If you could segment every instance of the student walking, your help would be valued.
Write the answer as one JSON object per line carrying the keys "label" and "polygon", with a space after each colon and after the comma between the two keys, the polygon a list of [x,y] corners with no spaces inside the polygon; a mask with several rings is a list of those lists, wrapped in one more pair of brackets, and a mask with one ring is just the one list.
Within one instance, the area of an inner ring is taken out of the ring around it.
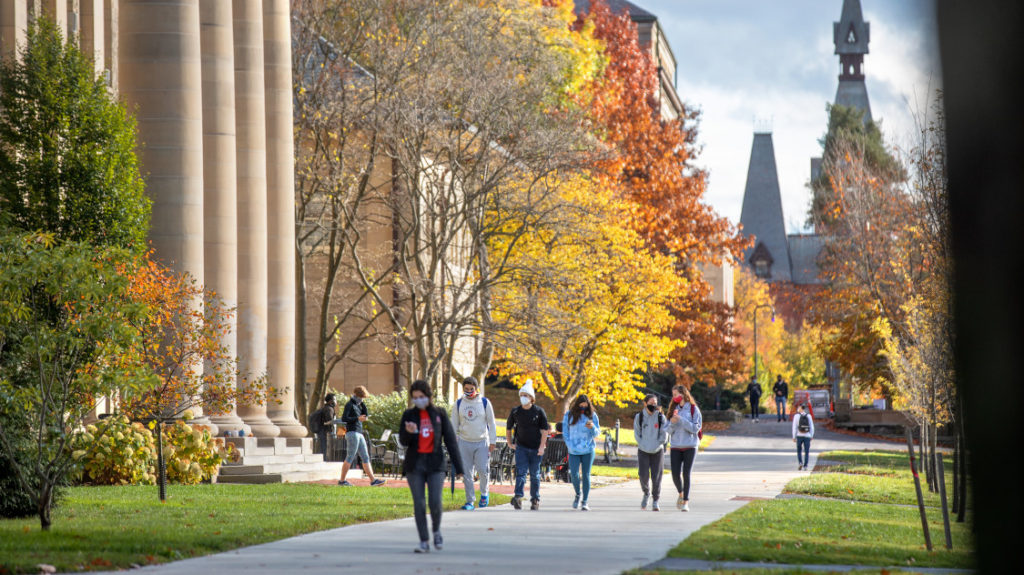
{"label": "student walking", "polygon": [[586,395],[581,394],[573,402],[568,412],[564,415],[562,423],[563,436],[568,452],[568,459],[570,478],[575,491],[573,509],[589,510],[588,500],[591,486],[591,470],[596,451],[595,439],[600,432],[599,419],[591,403]]}
{"label": "student walking", "polygon": [[814,435],[814,427],[813,416],[807,412],[807,408],[805,404],[801,403],[797,408],[797,413],[794,415],[792,423],[792,436],[797,448],[798,466],[798,470],[806,470],[809,463],[809,452],[811,441]]}
{"label": "student walking", "polygon": [[496,429],[493,408],[489,401],[479,393],[479,384],[475,378],[467,377],[463,383],[464,396],[458,399],[453,407],[451,420],[458,440],[460,453],[464,468],[464,483],[466,502],[462,509],[473,510],[475,498],[474,479],[474,470],[479,475],[480,493],[479,508],[487,507],[489,503],[489,457],[496,444]]}
{"label": "student walking", "polygon": [[634,417],[634,434],[638,447],[638,474],[643,494],[641,509],[646,510],[649,501],[652,501],[652,511],[660,511],[659,503],[663,473],[665,446],[669,439],[668,420],[660,409],[657,396],[650,394],[644,398],[645,408]]}
{"label": "student walking", "polygon": [[788,398],[788,384],[783,380],[781,375],[778,375],[775,383],[773,389],[775,403],[777,414],[777,421],[781,422],[785,420],[787,416],[786,409],[786,405]]}
{"label": "student walking", "polygon": [[746,389],[750,403],[751,417],[755,423],[759,423],[760,407],[760,400],[763,393],[761,385],[753,376]]}
{"label": "student walking", "polygon": [[672,479],[679,494],[677,501],[677,508],[684,512],[689,511],[689,494],[691,482],[691,471],[702,433],[702,415],[686,386],[678,385],[673,388],[673,405],[669,422],[669,431],[671,446],[670,459]]}
{"label": "student walking", "polygon": [[351,466],[355,462],[357,457],[361,460],[363,472],[371,481],[371,486],[379,486],[385,484],[385,479],[375,478],[370,461],[367,442],[364,433],[363,424],[370,416],[364,400],[369,394],[364,386],[357,386],[353,391],[353,395],[345,405],[341,419],[346,424],[346,461],[343,463],[339,485],[346,486],[353,485],[346,479]]}
{"label": "student walking", "polygon": [[443,549],[443,539],[440,530],[443,510],[442,499],[446,467],[442,441],[448,452],[456,475],[464,473],[454,430],[446,413],[432,404],[432,389],[426,381],[417,380],[410,387],[410,397],[413,407],[403,412],[399,430],[399,440],[407,448],[403,468],[413,500],[415,520],[420,542],[414,552],[427,553],[430,549],[426,512],[428,505],[428,495],[434,546],[437,551]]}
{"label": "student walking", "polygon": [[531,510],[538,510],[540,506],[540,467],[545,449],[550,428],[544,410],[535,404],[535,393],[531,379],[527,380],[520,390],[521,405],[512,409],[506,423],[506,433],[509,447],[515,451],[516,474],[515,491],[511,503],[516,510],[521,509],[527,472],[530,476]]}

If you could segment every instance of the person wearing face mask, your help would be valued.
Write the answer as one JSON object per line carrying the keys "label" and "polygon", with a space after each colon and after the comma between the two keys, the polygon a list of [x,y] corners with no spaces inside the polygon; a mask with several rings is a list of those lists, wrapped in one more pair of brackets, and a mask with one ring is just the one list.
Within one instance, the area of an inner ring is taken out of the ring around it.
{"label": "person wearing face mask", "polygon": [[538,510],[540,506],[540,467],[545,449],[550,428],[544,410],[535,403],[535,394],[532,381],[528,379],[519,391],[521,405],[512,409],[506,423],[506,433],[509,447],[515,451],[516,473],[515,492],[511,503],[516,510],[521,509],[527,472],[530,476],[531,510]]}
{"label": "person wearing face mask", "polygon": [[590,490],[591,469],[595,456],[596,445],[595,439],[600,432],[599,420],[587,396],[581,393],[573,402],[569,410],[563,417],[562,426],[564,440],[569,454],[568,459],[570,478],[575,491],[573,509],[580,508],[584,511],[589,511],[588,499]]}
{"label": "person wearing face mask", "polygon": [[374,476],[371,464],[363,428],[363,424],[369,416],[364,400],[369,394],[364,386],[357,386],[353,391],[352,397],[345,405],[341,419],[346,424],[346,461],[343,463],[339,485],[346,486],[352,485],[346,478],[351,466],[358,456],[362,463],[362,468],[366,477],[370,479],[372,486],[385,485],[385,480]]}
{"label": "person wearing face mask", "polygon": [[650,500],[652,503],[652,511],[660,511],[659,503],[664,466],[665,447],[669,439],[667,419],[660,409],[657,396],[650,394],[644,398],[645,407],[634,417],[634,434],[638,447],[638,475],[643,493],[641,509],[645,511]]}
{"label": "person wearing face mask", "polygon": [[489,401],[479,393],[479,386],[476,378],[468,377],[463,382],[464,396],[458,399],[452,409],[451,421],[458,439],[460,453],[465,469],[464,482],[466,502],[462,509],[473,510],[475,497],[473,476],[475,471],[479,476],[481,494],[479,504],[481,508],[488,506],[489,500],[488,486],[489,480],[489,456],[496,444],[496,429],[493,408]]}
{"label": "person wearing face mask", "polygon": [[402,471],[407,479],[414,505],[414,515],[420,542],[414,552],[425,553],[430,551],[426,512],[429,504],[434,547],[437,551],[443,549],[443,540],[440,529],[443,509],[442,500],[446,467],[443,445],[447,450],[456,475],[465,473],[460,455],[454,429],[445,411],[432,404],[432,391],[427,381],[417,380],[410,387],[410,398],[413,406],[403,413],[399,428],[399,441],[407,448]]}
{"label": "person wearing face mask", "polygon": [[673,402],[668,427],[671,445],[670,460],[672,478],[679,494],[677,501],[677,508],[684,512],[689,511],[689,498],[691,470],[700,441],[702,425],[702,415],[688,389],[681,384],[673,387]]}

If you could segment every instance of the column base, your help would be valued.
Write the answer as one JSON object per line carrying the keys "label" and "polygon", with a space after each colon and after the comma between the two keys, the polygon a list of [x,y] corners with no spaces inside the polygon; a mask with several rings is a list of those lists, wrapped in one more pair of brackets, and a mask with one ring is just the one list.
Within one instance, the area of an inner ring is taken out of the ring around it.
{"label": "column base", "polygon": [[216,425],[219,429],[218,436],[226,432],[230,432],[232,436],[237,436],[237,432],[243,431],[245,436],[251,435],[253,430],[241,418],[236,415],[231,414],[229,415],[219,415],[210,417],[210,421]]}
{"label": "column base", "polygon": [[253,416],[241,416],[243,420],[251,429],[251,435],[258,437],[276,437],[280,436],[280,429],[266,416],[261,414]]}
{"label": "column base", "polygon": [[267,413],[270,419],[280,430],[280,437],[297,438],[308,437],[309,433],[305,427],[296,419],[292,413]]}

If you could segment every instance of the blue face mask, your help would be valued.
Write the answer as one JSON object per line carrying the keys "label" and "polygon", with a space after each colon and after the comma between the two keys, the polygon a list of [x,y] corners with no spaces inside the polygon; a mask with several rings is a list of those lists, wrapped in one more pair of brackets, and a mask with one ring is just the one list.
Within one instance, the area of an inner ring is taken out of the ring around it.
{"label": "blue face mask", "polygon": [[426,397],[418,397],[412,399],[412,403],[419,409],[425,409],[429,405],[430,399]]}

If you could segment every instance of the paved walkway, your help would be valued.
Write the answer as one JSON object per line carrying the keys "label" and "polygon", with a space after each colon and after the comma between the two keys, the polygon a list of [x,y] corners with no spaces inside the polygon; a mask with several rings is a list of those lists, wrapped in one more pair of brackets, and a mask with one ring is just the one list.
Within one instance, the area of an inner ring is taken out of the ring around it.
{"label": "paved walkway", "polygon": [[[695,530],[744,505],[751,498],[773,498],[789,480],[804,473],[797,470],[795,448],[789,436],[790,424],[765,419],[762,423],[741,422],[718,436],[710,448],[696,458],[691,495],[691,513],[676,511],[674,489],[668,476],[664,482],[663,511],[657,515],[639,510],[640,490],[636,481],[601,488],[591,493],[589,512],[571,510],[572,491],[567,485],[546,483],[542,487],[542,509],[516,511],[507,505],[469,512],[446,512],[442,529],[446,542],[444,551],[421,555],[411,553],[417,538],[412,518],[329,530],[220,554],[140,569],[145,574],[175,574],[216,573],[224,575],[294,572],[315,575],[362,573],[413,574],[429,573],[521,575],[525,572],[577,573],[589,575],[613,574],[655,562]],[[859,449],[891,445],[822,431],[812,445],[812,464],[818,452],[833,449]]]}

